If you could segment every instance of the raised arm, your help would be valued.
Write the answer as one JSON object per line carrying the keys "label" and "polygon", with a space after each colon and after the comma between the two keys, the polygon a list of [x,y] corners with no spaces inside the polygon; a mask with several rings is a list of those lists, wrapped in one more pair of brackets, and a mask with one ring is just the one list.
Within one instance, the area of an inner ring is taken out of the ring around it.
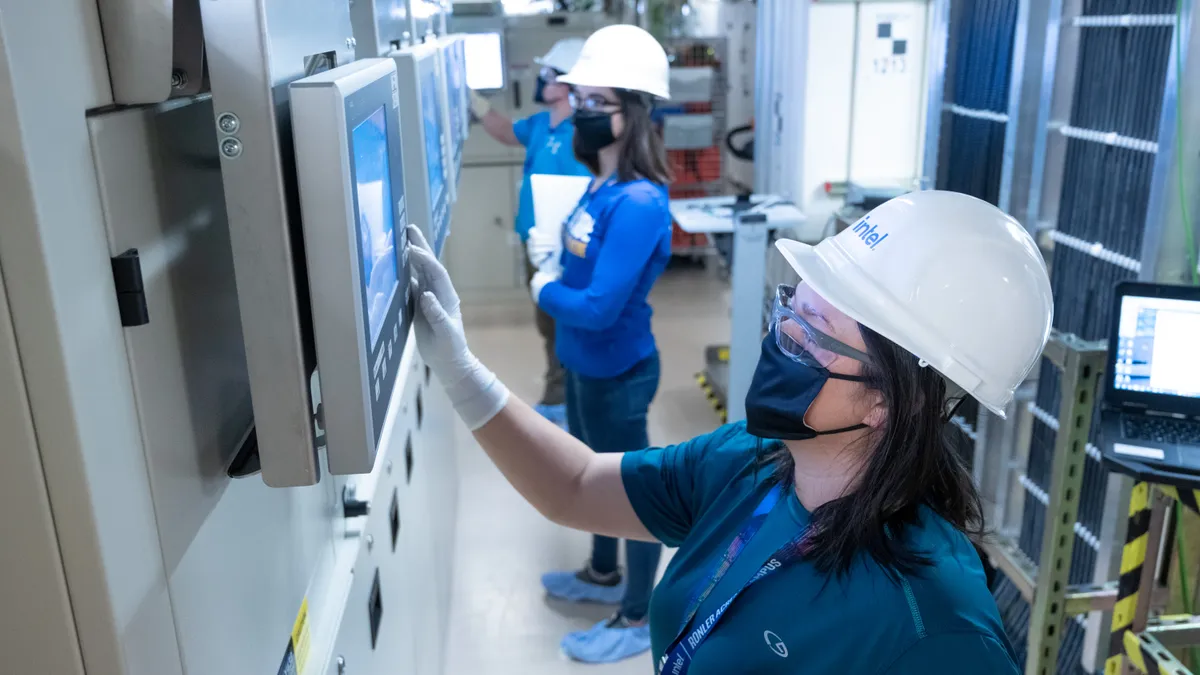
{"label": "raised arm", "polygon": [[548,519],[567,527],[617,537],[654,541],[634,510],[621,479],[621,454],[598,454],[532,410],[527,404],[510,395],[506,387],[469,350],[463,330],[459,300],[444,267],[437,261],[417,228],[409,225],[410,260],[417,289],[419,310],[413,320],[419,350],[425,361],[443,385],[452,404],[492,460],[518,492]]}
{"label": "raised arm", "polygon": [[514,130],[514,123],[512,119],[492,109],[489,101],[472,90],[471,95],[471,109],[472,115],[492,138],[503,144],[511,146],[525,145],[518,137]]}

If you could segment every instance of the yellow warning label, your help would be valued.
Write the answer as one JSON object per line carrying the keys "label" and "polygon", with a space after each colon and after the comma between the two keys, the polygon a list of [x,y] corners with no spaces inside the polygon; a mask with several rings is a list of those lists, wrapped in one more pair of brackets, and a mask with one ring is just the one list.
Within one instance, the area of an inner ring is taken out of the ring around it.
{"label": "yellow warning label", "polygon": [[730,351],[729,347],[721,347],[718,351],[717,357],[719,362],[728,362],[730,355]]}
{"label": "yellow warning label", "polygon": [[292,630],[291,639],[295,657],[296,670],[299,675],[304,674],[309,651],[310,640],[307,597],[303,601]]}

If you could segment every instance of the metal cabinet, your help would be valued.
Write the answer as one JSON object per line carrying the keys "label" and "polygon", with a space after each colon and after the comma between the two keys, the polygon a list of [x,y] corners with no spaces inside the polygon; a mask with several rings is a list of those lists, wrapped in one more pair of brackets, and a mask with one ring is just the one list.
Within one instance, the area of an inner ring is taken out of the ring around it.
{"label": "metal cabinet", "polygon": [[524,284],[523,254],[514,231],[514,217],[521,171],[519,166],[464,166],[461,175],[458,200],[452,215],[452,235],[447,241],[444,260],[454,280],[456,288],[465,299],[482,301],[502,299],[523,292]]}

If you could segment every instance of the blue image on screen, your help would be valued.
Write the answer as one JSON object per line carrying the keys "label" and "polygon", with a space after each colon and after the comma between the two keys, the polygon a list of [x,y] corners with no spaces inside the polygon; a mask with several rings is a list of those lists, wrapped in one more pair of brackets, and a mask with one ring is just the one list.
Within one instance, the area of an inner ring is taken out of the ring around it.
{"label": "blue image on screen", "polygon": [[462,128],[459,123],[463,105],[463,72],[460,66],[457,44],[447,51],[447,68],[448,96],[450,111],[452,137],[456,147],[462,143]]}
{"label": "blue image on screen", "polygon": [[442,124],[441,109],[438,94],[438,86],[436,68],[429,68],[423,75],[423,79],[421,96],[422,100],[426,152],[428,159],[428,167],[430,194],[431,201],[435,204],[440,200],[445,187],[444,180],[445,172],[442,154]]}
{"label": "blue image on screen", "polygon": [[355,167],[359,233],[362,263],[362,276],[371,346],[376,343],[384,321],[398,286],[388,142],[385,111],[382,107],[353,129],[352,138]]}

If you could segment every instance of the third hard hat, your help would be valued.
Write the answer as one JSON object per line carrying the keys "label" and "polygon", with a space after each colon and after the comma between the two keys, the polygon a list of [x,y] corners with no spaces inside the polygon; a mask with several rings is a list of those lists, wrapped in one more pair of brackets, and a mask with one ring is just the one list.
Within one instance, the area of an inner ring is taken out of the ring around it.
{"label": "third hard hat", "polygon": [[549,67],[562,73],[567,73],[574,67],[579,58],[582,49],[585,43],[584,39],[576,37],[569,37],[557,41],[545,55],[534,59],[535,64]]}
{"label": "third hard hat", "polygon": [[848,229],[813,246],[790,240],[779,240],[776,245],[803,280],[837,309],[908,350],[1001,417],[1015,390],[1038,361],[1052,326],[1053,302],[1045,262],[1028,232],[1015,220],[991,204],[960,193],[929,191],[911,193],[884,203]]}
{"label": "third hard hat", "polygon": [[669,99],[669,62],[664,49],[650,33],[636,26],[621,24],[602,28],[591,35],[583,46],[576,64],[567,74],[559,78],[560,82],[575,85],[621,89],[643,92],[662,99]]}

